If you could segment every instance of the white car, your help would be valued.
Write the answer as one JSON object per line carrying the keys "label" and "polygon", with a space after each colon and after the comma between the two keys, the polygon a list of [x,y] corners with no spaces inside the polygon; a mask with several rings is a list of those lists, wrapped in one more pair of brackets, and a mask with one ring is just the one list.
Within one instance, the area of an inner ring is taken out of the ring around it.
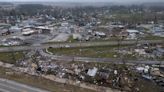
{"label": "white car", "polygon": [[71,47],[69,45],[65,45],[66,49],[67,48]]}

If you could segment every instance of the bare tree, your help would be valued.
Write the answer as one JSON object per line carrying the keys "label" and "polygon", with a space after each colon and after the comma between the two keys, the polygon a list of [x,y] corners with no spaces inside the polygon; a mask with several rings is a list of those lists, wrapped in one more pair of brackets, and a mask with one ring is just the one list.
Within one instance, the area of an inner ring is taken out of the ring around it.
{"label": "bare tree", "polygon": [[16,62],[16,59],[14,50],[11,48],[9,48],[10,53],[12,61],[12,62]]}
{"label": "bare tree", "polygon": [[136,34],[136,38],[135,47],[137,48],[140,38],[140,33],[138,33]]}
{"label": "bare tree", "polygon": [[117,40],[118,44],[117,45],[118,49],[119,57],[124,65],[125,63],[125,58],[124,60],[125,55],[124,54],[120,54],[119,50],[120,52],[120,46],[122,45],[122,41],[126,38],[123,36],[119,36],[117,37],[118,39]]}

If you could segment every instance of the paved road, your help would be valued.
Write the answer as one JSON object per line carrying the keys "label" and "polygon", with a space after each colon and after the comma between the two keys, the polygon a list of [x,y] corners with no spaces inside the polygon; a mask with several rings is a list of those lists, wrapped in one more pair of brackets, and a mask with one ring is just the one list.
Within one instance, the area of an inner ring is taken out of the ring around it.
{"label": "paved road", "polygon": [[40,54],[43,56],[49,57],[49,58],[61,61],[73,61],[88,62],[105,62],[117,64],[124,64],[122,63],[131,64],[164,64],[164,61],[153,61],[139,60],[126,60],[126,62],[124,62],[120,59],[108,58],[98,58],[84,57],[78,57],[64,56],[58,56],[50,54],[47,53],[42,50],[39,50]]}
{"label": "paved road", "polygon": [[140,60],[127,60],[124,62],[120,59],[105,58],[97,58],[83,57],[75,57],[61,56],[53,56],[52,58],[57,60],[66,61],[74,61],[89,62],[105,62],[117,64],[124,64],[122,63],[131,64],[164,64],[164,61],[154,61]]}
{"label": "paved road", "polygon": [[[17,51],[33,50],[38,49],[43,49],[51,47],[56,48],[66,48],[79,47],[83,47],[98,46],[109,46],[118,45],[118,42],[116,41],[104,41],[102,42],[86,42],[78,43],[80,42],[76,43],[55,43],[47,44],[43,44],[36,46],[38,45],[34,46],[36,45],[32,46],[22,46],[6,47],[2,47],[0,48],[0,52],[4,52]],[[148,43],[163,43],[164,41],[162,40],[141,40],[143,41],[139,41],[137,42],[141,44]],[[124,45],[131,45],[136,43],[136,41],[123,41],[119,44]]]}
{"label": "paved road", "polygon": [[0,78],[0,92],[48,92],[50,91],[40,90],[42,89],[32,87],[22,84],[12,81]]}

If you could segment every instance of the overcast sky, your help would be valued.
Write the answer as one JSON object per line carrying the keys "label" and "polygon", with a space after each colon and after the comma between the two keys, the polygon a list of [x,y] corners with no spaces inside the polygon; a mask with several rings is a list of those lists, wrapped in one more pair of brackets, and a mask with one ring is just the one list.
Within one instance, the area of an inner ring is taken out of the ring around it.
{"label": "overcast sky", "polygon": [[2,2],[9,1],[13,2],[16,1],[27,2],[36,1],[34,2],[38,1],[42,1],[49,2],[47,1],[54,2],[159,2],[157,1],[162,2],[164,2],[164,0],[0,0]]}

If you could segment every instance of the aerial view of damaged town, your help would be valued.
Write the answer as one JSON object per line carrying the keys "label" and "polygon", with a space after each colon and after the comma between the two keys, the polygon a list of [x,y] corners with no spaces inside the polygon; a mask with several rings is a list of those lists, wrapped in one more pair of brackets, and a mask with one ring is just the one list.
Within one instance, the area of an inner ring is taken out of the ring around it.
{"label": "aerial view of damaged town", "polygon": [[164,92],[164,0],[0,0],[0,92]]}

